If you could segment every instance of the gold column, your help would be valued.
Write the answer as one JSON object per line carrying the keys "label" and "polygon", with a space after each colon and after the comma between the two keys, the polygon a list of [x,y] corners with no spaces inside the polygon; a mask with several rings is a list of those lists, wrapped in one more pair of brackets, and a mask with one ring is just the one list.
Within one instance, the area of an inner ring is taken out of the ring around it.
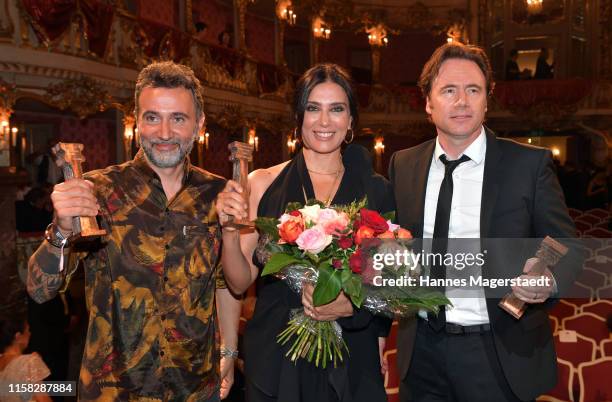
{"label": "gold column", "polygon": [[233,7],[235,47],[237,49],[247,51],[246,40],[246,18],[247,4],[248,0],[233,0]]}
{"label": "gold column", "polygon": [[371,45],[372,67],[372,80],[374,84],[376,84],[380,82],[380,47],[375,45],[373,45],[372,47]]}

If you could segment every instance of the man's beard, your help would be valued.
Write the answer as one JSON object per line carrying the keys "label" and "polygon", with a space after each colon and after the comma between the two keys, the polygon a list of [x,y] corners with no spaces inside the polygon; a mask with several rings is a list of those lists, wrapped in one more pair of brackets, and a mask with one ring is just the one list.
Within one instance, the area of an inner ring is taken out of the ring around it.
{"label": "man's beard", "polygon": [[[190,139],[182,141],[178,139],[173,139],[165,141],[156,139],[152,140],[147,139],[142,136],[140,138],[140,144],[150,162],[157,167],[162,168],[168,168],[175,167],[183,162],[186,156],[190,154],[197,134],[197,130]],[[170,151],[159,151],[154,147],[158,144],[169,144],[178,145],[178,147]]]}

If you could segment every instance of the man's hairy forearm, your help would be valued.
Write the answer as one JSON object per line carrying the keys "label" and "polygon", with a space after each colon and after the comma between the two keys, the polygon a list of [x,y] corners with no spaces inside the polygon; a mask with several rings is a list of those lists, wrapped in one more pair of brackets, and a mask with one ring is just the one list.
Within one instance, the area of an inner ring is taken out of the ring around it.
{"label": "man's hairy forearm", "polygon": [[[65,279],[67,269],[64,268],[62,272],[59,272],[60,250],[44,241],[29,259],[28,268],[27,289],[30,296],[38,303],[46,302],[56,296]],[[64,265],[67,264],[69,250],[65,249]]]}

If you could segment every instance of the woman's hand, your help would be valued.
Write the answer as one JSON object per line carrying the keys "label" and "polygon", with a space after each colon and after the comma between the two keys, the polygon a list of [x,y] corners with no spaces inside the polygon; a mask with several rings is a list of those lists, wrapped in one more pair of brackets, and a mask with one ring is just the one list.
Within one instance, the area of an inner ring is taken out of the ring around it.
{"label": "woman's hand", "polygon": [[304,311],[307,316],[319,321],[333,321],[343,317],[348,317],[353,315],[353,306],[349,299],[341,292],[335,300],[322,306],[314,307],[313,298],[314,287],[310,284],[304,284],[302,291],[302,303],[304,307]]}
{"label": "woman's hand", "polygon": [[244,189],[236,182],[232,180],[228,180],[225,187],[221,193],[219,193],[215,204],[220,223],[226,230],[233,231],[237,229],[228,227],[225,226],[229,221],[231,215],[237,219],[244,219],[248,218],[248,205],[243,195]]}

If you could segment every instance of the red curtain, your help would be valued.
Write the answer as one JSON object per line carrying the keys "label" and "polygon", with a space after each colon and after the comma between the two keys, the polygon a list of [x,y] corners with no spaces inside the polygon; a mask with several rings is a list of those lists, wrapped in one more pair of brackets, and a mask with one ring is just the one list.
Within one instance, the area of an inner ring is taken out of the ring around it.
{"label": "red curtain", "polygon": [[22,0],[23,7],[33,20],[34,29],[40,41],[53,41],[59,38],[69,27],[75,13],[80,10],[85,18],[86,30],[91,51],[101,57],[104,55],[114,12],[112,6],[100,0]]}

